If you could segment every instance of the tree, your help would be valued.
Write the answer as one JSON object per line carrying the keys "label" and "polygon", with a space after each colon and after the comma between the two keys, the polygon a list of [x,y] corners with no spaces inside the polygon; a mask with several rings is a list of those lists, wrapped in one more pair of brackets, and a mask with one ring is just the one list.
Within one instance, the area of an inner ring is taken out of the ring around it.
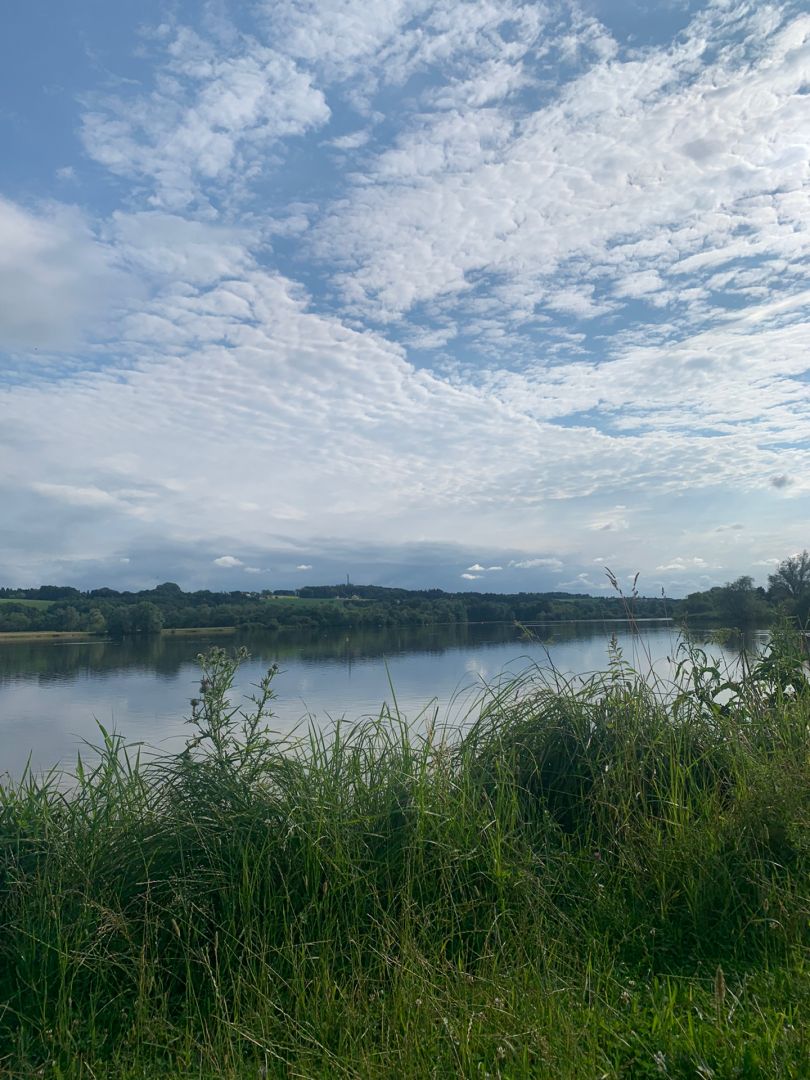
{"label": "tree", "polygon": [[92,608],[89,612],[86,618],[86,628],[89,632],[99,634],[106,632],[107,628],[107,622],[102,612],[97,608]]}
{"label": "tree", "polygon": [[131,608],[127,606],[121,605],[112,609],[107,617],[107,625],[109,634],[116,638],[122,637],[132,632],[133,627],[132,612]]}
{"label": "tree", "polygon": [[144,601],[134,605],[132,612],[132,632],[150,634],[159,633],[163,626],[163,616],[160,610],[153,602]]}
{"label": "tree", "polygon": [[46,600],[53,600],[55,601],[79,598],[81,594],[76,588],[64,586],[43,585],[36,589],[29,590],[27,591],[36,594],[36,598]]}
{"label": "tree", "polygon": [[31,621],[29,616],[26,612],[19,610],[4,611],[0,610],[0,631],[5,632],[23,632],[29,630],[31,626]]}
{"label": "tree", "polygon": [[810,613],[810,554],[806,549],[800,553],[785,559],[773,574],[768,577],[769,595],[772,599],[785,602],[790,611],[797,616],[801,621],[805,621]]}
{"label": "tree", "polygon": [[753,579],[746,575],[728,583],[718,590],[717,602],[717,614],[736,628],[747,627],[769,619],[763,590],[755,588]]}
{"label": "tree", "polygon": [[162,596],[169,597],[177,597],[182,595],[182,590],[180,586],[173,582],[165,582],[155,587],[153,592]]}
{"label": "tree", "polygon": [[[58,609],[58,616],[60,629],[66,631],[75,631],[79,629],[81,621],[79,613],[75,607],[70,604]],[[57,611],[51,613],[57,618]]]}

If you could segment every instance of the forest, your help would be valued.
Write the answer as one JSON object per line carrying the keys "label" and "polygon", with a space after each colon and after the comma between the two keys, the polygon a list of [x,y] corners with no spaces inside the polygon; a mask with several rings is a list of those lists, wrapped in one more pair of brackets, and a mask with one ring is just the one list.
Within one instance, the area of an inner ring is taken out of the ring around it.
{"label": "forest", "polygon": [[506,622],[533,623],[592,620],[670,618],[680,622],[742,628],[767,625],[783,614],[805,623],[810,613],[810,554],[805,551],[783,560],[768,577],[767,587],[757,586],[751,576],[742,576],[726,584],[690,594],[684,599],[639,596],[633,588],[626,597],[616,590],[600,597],[562,592],[523,592],[519,593],[447,592],[438,589],[416,590],[357,584],[310,586],[297,590],[219,591],[202,590],[187,592],[171,581],[137,592],[100,588],[84,591],[68,586],[45,585],[35,588],[0,588],[0,633],[78,632],[116,637],[156,633],[164,629],[220,628],[229,627],[263,630],[419,626],[454,623]]}

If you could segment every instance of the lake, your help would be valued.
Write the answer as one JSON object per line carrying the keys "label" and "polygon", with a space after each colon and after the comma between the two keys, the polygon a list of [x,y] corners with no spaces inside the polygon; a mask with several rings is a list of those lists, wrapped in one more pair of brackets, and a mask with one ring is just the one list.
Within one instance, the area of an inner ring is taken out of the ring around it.
{"label": "lake", "polygon": [[[651,669],[664,678],[671,677],[679,632],[667,623],[643,623],[637,632],[627,623],[552,624],[533,629],[539,640],[528,640],[514,624],[490,624],[370,630],[301,636],[292,634],[200,637],[165,636],[126,641],[20,641],[0,644],[0,773],[20,774],[29,758],[37,772],[61,762],[70,765],[83,741],[98,742],[97,721],[131,740],[161,749],[179,749],[190,730],[184,722],[200,683],[196,655],[212,643],[231,649],[245,644],[252,656],[241,670],[237,688],[245,694],[273,662],[279,664],[271,727],[287,733],[308,717],[323,725],[342,717],[351,720],[378,713],[384,701],[394,710],[392,687],[400,713],[412,719],[436,716],[439,722],[462,723],[484,683],[550,660],[561,673],[580,675],[607,667],[609,637],[614,633],[626,659],[647,675]],[[713,645],[712,654],[733,663],[736,652]]]}

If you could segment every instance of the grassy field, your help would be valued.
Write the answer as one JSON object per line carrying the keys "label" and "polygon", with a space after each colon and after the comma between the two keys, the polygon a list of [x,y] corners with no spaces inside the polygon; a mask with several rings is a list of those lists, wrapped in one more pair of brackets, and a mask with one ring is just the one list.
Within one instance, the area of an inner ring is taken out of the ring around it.
{"label": "grassy field", "polygon": [[2,631],[0,635],[0,644],[31,640],[47,642],[51,640],[55,641],[64,640],[94,640],[94,636],[84,631]]}
{"label": "grassy field", "polygon": [[658,1078],[806,1080],[810,1073],[808,920],[810,916],[810,694],[799,640],[779,632],[768,655],[733,681],[695,650],[666,695],[650,690],[614,652],[608,672],[580,686],[536,670],[487,694],[472,725],[456,732],[412,731],[385,710],[378,721],[285,742],[266,729],[272,672],[247,706],[228,703],[237,662],[218,649],[208,653],[186,753],[146,763],[109,735],[94,768],[80,764],[69,788],[61,777],[25,778],[0,790],[0,1075],[99,1078],[171,1077]]}
{"label": "grassy field", "polygon": [[[32,640],[36,641],[83,640],[101,640],[104,636],[94,635],[86,631],[15,631],[11,632],[0,632],[0,643]],[[229,627],[171,628],[165,628],[160,631],[161,635],[190,637],[197,636],[232,635],[237,632],[237,627]]]}

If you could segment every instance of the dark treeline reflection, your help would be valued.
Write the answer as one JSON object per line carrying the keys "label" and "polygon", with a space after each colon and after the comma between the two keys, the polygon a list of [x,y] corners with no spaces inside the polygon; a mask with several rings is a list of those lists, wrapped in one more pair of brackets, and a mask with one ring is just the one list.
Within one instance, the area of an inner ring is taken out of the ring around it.
{"label": "dark treeline reflection", "polygon": [[[451,624],[432,628],[397,628],[323,632],[251,632],[206,636],[158,635],[134,638],[80,642],[40,641],[15,642],[0,646],[0,679],[36,679],[48,681],[86,675],[139,670],[172,677],[213,644],[232,650],[244,645],[254,658],[268,664],[294,660],[299,663],[351,663],[414,652],[440,653],[469,645],[500,644],[521,639],[522,633],[512,624],[480,626]],[[569,640],[575,633],[575,627],[554,627],[555,638]]]}
{"label": "dark treeline reflection", "polygon": [[[230,635],[194,636],[157,635],[119,640],[95,640],[83,642],[21,641],[0,645],[0,682],[23,679],[49,682],[85,676],[102,677],[107,673],[141,671],[172,678],[214,643],[231,650],[244,645],[255,660],[267,663],[329,664],[350,665],[413,653],[439,654],[472,646],[479,648],[532,641],[550,645],[604,638],[612,632],[627,634],[633,629],[630,623],[595,622],[534,625],[526,631],[513,624],[454,624],[430,627],[368,628],[350,631],[312,632],[243,632]],[[725,644],[756,645],[756,634]],[[642,637],[649,624],[641,625]],[[651,624],[663,628],[665,623]]]}

